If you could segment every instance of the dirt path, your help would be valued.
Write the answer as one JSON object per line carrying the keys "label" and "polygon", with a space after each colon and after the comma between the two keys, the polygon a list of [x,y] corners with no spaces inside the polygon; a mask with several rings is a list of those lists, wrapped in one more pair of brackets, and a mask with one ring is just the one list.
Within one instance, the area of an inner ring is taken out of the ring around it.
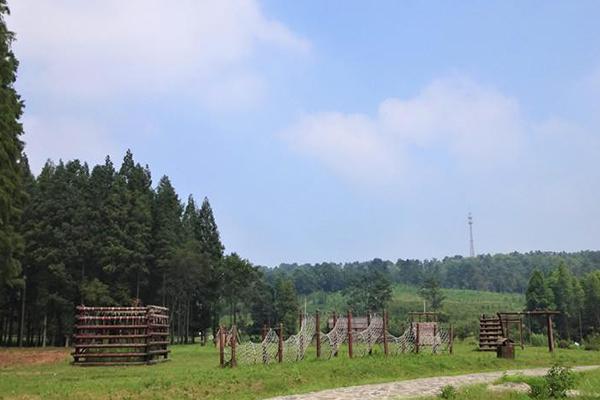
{"label": "dirt path", "polygon": [[[448,384],[458,388],[462,386],[486,383],[490,383],[498,379],[505,373],[512,375],[519,374],[530,376],[541,376],[546,374],[548,368],[538,368],[534,369],[514,370],[451,376],[425,378],[387,383],[347,387],[327,390],[298,395],[282,396],[270,400],[327,400],[392,399],[398,399],[425,396],[434,396],[440,393],[441,389]],[[600,366],[573,367],[573,371],[584,371],[599,368]]]}

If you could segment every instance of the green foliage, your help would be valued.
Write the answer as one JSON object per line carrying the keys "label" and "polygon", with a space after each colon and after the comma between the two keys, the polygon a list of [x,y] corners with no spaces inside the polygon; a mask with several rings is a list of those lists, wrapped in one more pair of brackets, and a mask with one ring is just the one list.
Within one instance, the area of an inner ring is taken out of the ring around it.
{"label": "green foliage", "polygon": [[530,387],[530,392],[529,394],[531,398],[541,400],[546,400],[550,398],[550,390],[548,384],[546,380],[534,380],[529,383]]}
{"label": "green foliage", "polygon": [[527,310],[544,310],[552,308],[553,297],[553,293],[545,282],[543,274],[538,270],[534,270],[529,280],[529,281],[526,293]]}
{"label": "green foliage", "polygon": [[23,251],[23,239],[19,227],[21,215],[26,201],[26,195],[24,190],[23,161],[23,144],[20,139],[23,132],[22,126],[19,120],[23,111],[23,103],[14,88],[18,63],[12,51],[13,33],[7,30],[5,18],[9,11],[5,0],[1,0],[0,5],[0,167],[0,297],[6,289],[20,287],[23,283],[20,278],[21,270],[20,258]]}
{"label": "green foliage", "polygon": [[546,347],[548,346],[548,342],[547,338],[545,334],[540,334],[533,333],[530,337],[530,342],[532,346],[539,347]]}
{"label": "green foliage", "polygon": [[274,304],[277,320],[283,323],[285,331],[288,334],[297,332],[299,307],[297,293],[291,280],[281,279],[275,287]]}
{"label": "green foliage", "polygon": [[426,300],[431,310],[437,311],[441,309],[445,296],[442,292],[441,289],[438,278],[434,275],[432,275],[426,278],[419,292],[419,293],[424,300]]}
{"label": "green foliage", "polygon": [[570,368],[565,367],[555,364],[548,372],[545,377],[546,382],[548,389],[548,394],[550,398],[557,399],[563,399],[567,397],[567,391],[575,387],[575,378],[574,374]]}
{"label": "green foliage", "polygon": [[588,335],[585,340],[584,344],[585,348],[585,350],[594,351],[600,351],[600,334],[596,333],[590,335]]}
{"label": "green foliage", "polygon": [[442,388],[441,392],[438,397],[441,399],[448,400],[454,400],[458,398],[458,394],[454,386],[450,385],[447,385]]}

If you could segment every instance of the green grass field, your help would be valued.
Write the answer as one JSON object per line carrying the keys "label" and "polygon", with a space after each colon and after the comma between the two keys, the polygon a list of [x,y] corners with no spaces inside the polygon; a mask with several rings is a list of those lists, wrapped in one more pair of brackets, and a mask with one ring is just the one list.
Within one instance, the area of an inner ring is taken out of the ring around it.
{"label": "green grass field", "polygon": [[[329,360],[317,360],[311,354],[306,361],[262,366],[241,366],[235,369],[222,369],[218,367],[218,353],[213,347],[187,346],[172,346],[172,361],[154,366],[122,367],[75,367],[70,365],[68,358],[56,363],[41,365],[16,365],[0,368],[0,399],[240,399],[264,398],[277,395],[305,392],[336,387],[407,379],[430,376],[453,375],[464,373],[551,365],[556,362],[572,365],[600,364],[600,353],[580,350],[559,350],[554,354],[549,354],[545,348],[528,348],[523,351],[518,350],[517,359],[513,361],[497,359],[493,353],[481,353],[474,351],[472,345],[456,344],[454,355],[409,354],[385,358],[379,354],[363,358],[348,359],[344,354],[337,358]],[[0,358],[3,352],[19,350],[0,350]]]}

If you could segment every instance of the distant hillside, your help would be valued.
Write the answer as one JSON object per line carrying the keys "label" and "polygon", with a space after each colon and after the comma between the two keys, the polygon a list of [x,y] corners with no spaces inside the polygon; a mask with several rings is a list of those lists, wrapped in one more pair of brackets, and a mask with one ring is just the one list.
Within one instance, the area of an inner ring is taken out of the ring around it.
{"label": "distant hillside", "polygon": [[435,275],[443,287],[450,288],[505,292],[524,293],[533,270],[538,269],[546,274],[563,261],[576,276],[582,276],[594,270],[600,270],[600,251],[584,251],[571,253],[561,252],[537,252],[482,255],[473,258],[460,256],[446,257],[442,259],[421,260],[399,259],[395,262],[387,260],[375,259],[366,262],[301,264],[282,264],[275,268],[263,268],[265,275],[273,281],[279,277],[284,277],[292,280],[299,294],[307,294],[318,291],[333,292],[346,288],[353,282],[362,280],[367,272],[375,270],[383,274],[393,283],[420,286],[426,276]]}
{"label": "distant hillside", "polygon": [[[457,334],[461,336],[477,333],[478,316],[483,313],[493,314],[499,311],[514,311],[523,310],[525,303],[525,298],[523,294],[509,293],[501,293],[460,289],[444,289],[443,292],[446,297],[443,307],[444,319],[451,322],[456,326]],[[423,311],[423,300],[418,294],[418,288],[414,286],[402,285],[395,285],[393,289],[393,299],[389,308],[391,330],[399,331],[405,326],[408,319],[408,311]],[[309,313],[314,313],[316,309],[322,310],[328,314],[333,310],[345,313],[348,307],[346,297],[340,292],[329,293],[321,292],[316,292],[306,296],[306,308]]]}

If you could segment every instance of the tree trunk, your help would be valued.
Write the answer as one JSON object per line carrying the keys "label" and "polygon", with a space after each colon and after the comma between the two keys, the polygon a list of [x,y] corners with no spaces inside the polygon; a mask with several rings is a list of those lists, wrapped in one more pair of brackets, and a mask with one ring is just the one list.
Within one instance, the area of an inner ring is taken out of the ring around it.
{"label": "tree trunk", "polygon": [[46,347],[47,335],[47,312],[45,312],[44,315],[42,333],[42,347],[44,348]]}
{"label": "tree trunk", "polygon": [[25,314],[26,296],[27,280],[25,275],[24,280],[24,286],[21,292],[21,307],[19,325],[19,335],[17,341],[18,347],[22,347],[23,343],[24,332],[25,324]]}

